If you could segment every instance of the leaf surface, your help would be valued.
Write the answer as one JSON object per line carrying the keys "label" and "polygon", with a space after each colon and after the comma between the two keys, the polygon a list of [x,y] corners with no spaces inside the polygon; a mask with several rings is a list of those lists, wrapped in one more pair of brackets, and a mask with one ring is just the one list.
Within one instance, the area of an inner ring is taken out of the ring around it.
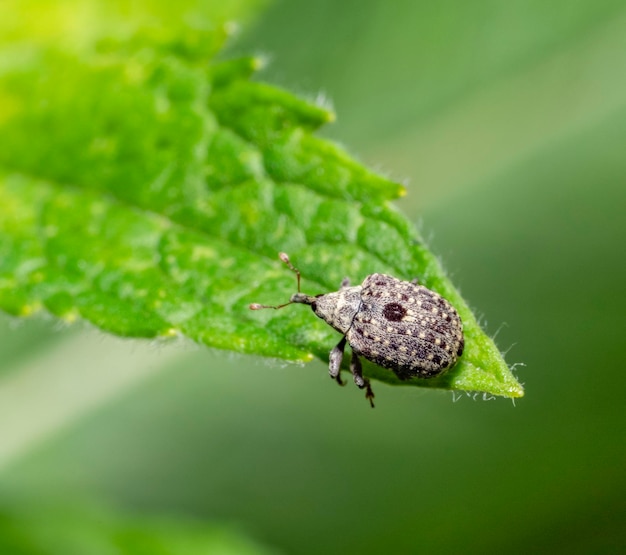
{"label": "leaf surface", "polygon": [[[337,145],[314,135],[319,127],[335,119],[332,112],[275,87],[249,79],[260,63],[255,57],[215,63],[213,56],[227,35],[228,26],[210,28],[189,30],[179,38],[143,30],[123,40],[94,40],[91,48],[59,49],[51,46],[7,49],[0,82],[0,207],[0,309],[18,316],[45,310],[69,322],[80,317],[111,333],[129,337],[185,336],[208,346],[295,361],[327,359],[330,348],[339,340],[337,333],[302,307],[260,312],[248,311],[249,302],[282,303],[295,291],[295,277],[277,260],[277,252],[286,250],[303,274],[303,288],[309,295],[335,290],[346,275],[356,284],[376,271],[407,279],[418,277],[421,283],[445,296],[458,310],[465,325],[466,350],[458,366],[440,378],[405,382],[410,385],[477,391],[513,397],[524,394],[491,339],[480,328],[470,310],[410,222],[389,203],[404,193],[403,187],[364,168]],[[390,383],[400,383],[392,373],[367,363],[365,374]]]}

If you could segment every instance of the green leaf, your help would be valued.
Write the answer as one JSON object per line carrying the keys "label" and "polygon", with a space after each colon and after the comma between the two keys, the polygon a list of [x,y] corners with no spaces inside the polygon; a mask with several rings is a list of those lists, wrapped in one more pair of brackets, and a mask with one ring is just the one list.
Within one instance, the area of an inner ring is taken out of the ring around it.
{"label": "green leaf", "polygon": [[421,283],[445,296],[458,310],[464,323],[467,350],[455,368],[440,378],[399,382],[392,373],[368,363],[364,373],[381,381],[519,397],[524,393],[502,358],[413,226],[388,203],[403,194],[403,187],[366,169],[333,143],[314,136],[314,131],[334,118],[333,112],[271,86],[248,79],[261,62],[253,57],[217,63],[211,59],[230,27],[217,25],[166,33],[147,25],[126,38],[94,34],[90,47],[57,48],[48,45],[5,48],[0,89],[0,309],[19,316],[46,310],[67,322],[82,318],[111,333],[131,337],[185,336],[209,346],[295,361],[326,360],[338,334],[299,306],[280,311],[249,312],[249,302],[284,303],[295,289],[295,278],[276,258],[278,251],[287,251],[302,272],[304,290],[311,295],[337,289],[344,275],[356,283],[372,272],[385,272],[407,280],[418,276]]}

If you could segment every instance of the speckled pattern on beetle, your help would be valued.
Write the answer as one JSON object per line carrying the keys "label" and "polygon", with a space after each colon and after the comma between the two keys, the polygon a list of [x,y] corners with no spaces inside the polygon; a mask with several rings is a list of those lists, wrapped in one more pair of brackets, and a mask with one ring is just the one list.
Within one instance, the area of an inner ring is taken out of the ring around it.
{"label": "speckled pattern on beetle", "polygon": [[346,342],[351,346],[352,354],[350,368],[357,386],[367,388],[366,396],[372,404],[373,393],[368,380],[363,377],[359,356],[391,370],[402,380],[414,377],[427,378],[439,375],[454,365],[465,349],[462,322],[455,308],[443,297],[423,286],[382,274],[368,275],[360,286],[350,286],[348,279],[344,280],[339,291],[314,296],[310,296],[300,292],[300,273],[290,262],[286,254],[280,253],[280,258],[298,275],[298,290],[285,305],[273,306],[254,304],[249,308],[281,308],[293,303],[309,304],[317,316],[325,321],[344,336],[336,347],[330,351],[329,369],[331,377],[341,383],[340,368]]}

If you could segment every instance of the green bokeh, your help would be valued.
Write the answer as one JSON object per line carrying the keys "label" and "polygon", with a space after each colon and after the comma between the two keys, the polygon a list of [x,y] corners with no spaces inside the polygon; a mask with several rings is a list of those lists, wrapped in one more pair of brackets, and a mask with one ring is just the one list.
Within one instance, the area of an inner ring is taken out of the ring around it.
{"label": "green bokeh", "polygon": [[[267,52],[275,61],[263,77],[308,94],[323,90],[334,100],[340,121],[325,131],[397,177],[412,178],[403,209],[417,220],[466,296],[485,318],[510,360],[525,364],[516,369],[527,395],[517,402],[462,399],[454,404],[450,395],[377,386],[377,410],[371,411],[354,391],[333,386],[320,364],[284,368],[249,357],[231,356],[201,350],[185,353],[168,370],[76,422],[1,473],[0,488],[47,499],[85,496],[133,511],[234,522],[265,543],[296,553],[615,553],[624,549],[626,512],[624,374],[622,363],[626,273],[624,207],[626,203],[626,76],[626,13],[621,2],[456,2],[431,4],[412,2],[277,2],[233,50]],[[0,377],[32,358],[35,348],[56,333],[36,322],[15,327],[8,322],[2,332]]]}

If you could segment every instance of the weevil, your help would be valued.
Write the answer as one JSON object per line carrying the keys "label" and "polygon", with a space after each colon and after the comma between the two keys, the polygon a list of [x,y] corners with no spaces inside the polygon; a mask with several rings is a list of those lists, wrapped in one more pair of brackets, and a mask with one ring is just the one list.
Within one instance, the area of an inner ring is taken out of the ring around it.
{"label": "weevil", "polygon": [[279,257],[297,276],[297,290],[287,303],[275,306],[252,303],[249,309],[256,310],[269,308],[279,309],[292,304],[303,304],[310,305],[314,313],[343,335],[338,344],[329,352],[329,375],[341,385],[345,385],[339,374],[346,343],[351,347],[350,369],[357,387],[366,390],[366,397],[373,408],[374,395],[369,379],[363,376],[360,357],[393,371],[399,379],[406,380],[414,377],[429,378],[440,375],[454,365],[463,352],[464,346],[463,324],[456,309],[443,297],[414,281],[404,281],[388,275],[376,273],[367,276],[361,285],[351,286],[348,278],[344,279],[338,291],[311,296],[301,292],[301,274],[292,264],[286,253],[280,253]]}

